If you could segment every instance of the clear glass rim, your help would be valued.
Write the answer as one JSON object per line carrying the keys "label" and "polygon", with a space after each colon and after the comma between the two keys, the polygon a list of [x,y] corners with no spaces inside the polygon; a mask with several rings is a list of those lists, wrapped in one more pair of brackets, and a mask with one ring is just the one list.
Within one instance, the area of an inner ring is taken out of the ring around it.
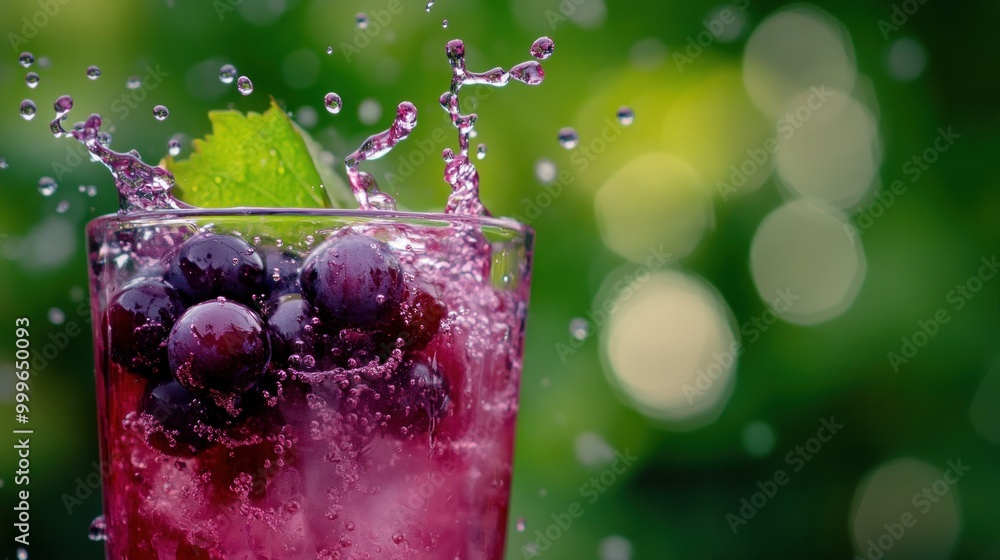
{"label": "clear glass rim", "polygon": [[88,229],[113,224],[165,221],[190,218],[237,217],[253,218],[267,216],[298,217],[323,217],[374,220],[431,221],[451,224],[460,223],[497,228],[516,233],[523,237],[531,238],[535,234],[532,228],[511,218],[392,210],[370,210],[317,208],[233,207],[235,208],[189,208],[131,212],[127,214],[107,214],[93,218],[87,225]]}

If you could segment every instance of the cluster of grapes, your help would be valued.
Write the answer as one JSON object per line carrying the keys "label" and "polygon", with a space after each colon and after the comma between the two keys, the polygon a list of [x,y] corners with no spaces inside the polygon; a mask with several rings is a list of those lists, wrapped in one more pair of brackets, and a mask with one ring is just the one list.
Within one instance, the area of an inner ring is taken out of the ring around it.
{"label": "cluster of grapes", "polygon": [[222,434],[255,418],[260,425],[275,424],[272,417],[287,392],[322,393],[325,402],[341,407],[340,413],[363,419],[362,424],[404,438],[424,432],[449,411],[448,381],[434,362],[420,353],[437,333],[446,310],[432,288],[404,275],[400,262],[389,245],[368,235],[342,232],[327,239],[306,256],[272,244],[257,250],[240,237],[205,232],[189,237],[173,251],[160,273],[138,277],[111,296],[105,315],[105,332],[110,333],[110,358],[121,367],[148,380],[139,410],[153,424],[146,441],[161,452],[176,456],[193,456],[220,440]]}

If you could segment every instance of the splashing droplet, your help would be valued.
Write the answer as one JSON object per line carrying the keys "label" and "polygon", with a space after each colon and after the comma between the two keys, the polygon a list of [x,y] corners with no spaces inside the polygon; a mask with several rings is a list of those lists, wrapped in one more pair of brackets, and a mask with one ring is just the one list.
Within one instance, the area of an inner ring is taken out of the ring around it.
{"label": "splashing droplet", "polygon": [[525,532],[526,528],[526,523],[524,518],[518,518],[518,519],[516,523],[516,528],[519,533],[521,533]]}
{"label": "splashing droplet", "polygon": [[219,74],[219,78],[221,82],[225,84],[229,84],[233,82],[237,75],[237,69],[231,64],[224,64],[220,69]]}
{"label": "splashing droplet", "polygon": [[60,325],[64,323],[66,318],[65,313],[61,309],[57,307],[49,308],[48,314],[48,318],[49,322],[55,325]]}
{"label": "splashing droplet", "polygon": [[554,162],[548,159],[540,159],[535,165],[534,170],[536,178],[543,184],[549,184],[555,181],[558,170]]}
{"label": "splashing droplet", "polygon": [[153,109],[153,114],[157,121],[164,121],[169,115],[169,111],[167,107],[163,105],[156,105]]}
{"label": "splashing droplet", "polygon": [[558,134],[558,140],[561,146],[567,150],[571,150],[577,146],[579,141],[579,136],[576,130],[570,127],[561,128]]}
{"label": "splashing droplet", "polygon": [[25,99],[27,100],[22,101],[20,105],[20,114],[25,120],[29,120],[33,119],[37,111],[37,107],[33,101]]}
{"label": "splashing droplet", "polygon": [[142,84],[140,76],[133,75],[128,78],[125,85],[127,89],[131,90],[135,90],[141,87]]}
{"label": "splashing droplet", "polygon": [[179,139],[175,138],[171,138],[168,142],[168,152],[170,156],[175,157],[179,155],[181,150],[181,143]]}
{"label": "splashing droplet", "polygon": [[539,37],[531,46],[530,53],[536,60],[544,60],[552,56],[554,49],[554,41],[548,37]]}
{"label": "splashing droplet", "polygon": [[430,12],[435,2],[434,0],[427,0],[426,4],[425,9],[426,12]]}
{"label": "splashing droplet", "polygon": [[19,56],[19,62],[22,67],[28,68],[34,63],[35,59],[32,53],[28,52],[22,52]]}
{"label": "splashing droplet", "polygon": [[49,177],[42,177],[38,183],[38,189],[41,194],[46,197],[50,196],[56,192],[58,186],[55,180]]}
{"label": "splashing droplet", "polygon": [[477,159],[481,160],[485,158],[487,152],[487,148],[485,144],[479,144],[477,148]]}
{"label": "splashing droplet", "polygon": [[101,69],[97,66],[92,65],[87,68],[86,72],[86,76],[91,80],[95,80],[100,77],[101,73]]}
{"label": "splashing droplet", "polygon": [[91,541],[98,542],[105,541],[107,538],[107,528],[104,515],[98,515],[92,522],[89,528],[88,536]]}
{"label": "splashing droplet", "polygon": [[326,50],[326,54],[331,55],[334,53],[334,47],[332,46],[327,46]]}
{"label": "splashing droplet", "polygon": [[363,12],[356,14],[355,21],[357,29],[366,29],[369,23],[367,14]]}
{"label": "splashing droplet", "polygon": [[412,103],[404,101],[398,105],[396,117],[389,129],[367,138],[358,149],[345,158],[347,173],[353,192],[359,204],[359,209],[364,210],[376,209],[395,210],[395,202],[390,195],[381,193],[373,176],[359,170],[359,166],[363,161],[380,158],[386,154],[396,145],[407,138],[417,123],[417,109]]}
{"label": "splashing droplet", "polygon": [[250,95],[253,91],[253,85],[251,81],[248,77],[244,76],[240,76],[237,81],[237,88],[240,93],[245,96]]}
{"label": "splashing droplet", "polygon": [[538,85],[542,83],[544,78],[544,73],[540,64],[536,61],[528,61],[519,64],[511,68],[510,75],[512,78],[528,85]]}
{"label": "splashing droplet", "polygon": [[569,328],[570,333],[573,338],[579,341],[585,340],[590,335],[590,325],[585,319],[577,317],[570,321]]}
{"label": "splashing droplet", "polygon": [[70,204],[68,200],[62,200],[57,204],[56,208],[56,212],[60,214],[66,213],[70,209]]}
{"label": "splashing droplet", "polygon": [[34,89],[38,84],[40,79],[38,74],[35,72],[28,72],[25,77],[26,85],[30,88]]}
{"label": "splashing droplet", "polygon": [[624,126],[628,126],[633,123],[635,117],[634,112],[631,108],[626,106],[622,106],[617,110],[616,115],[618,122]]}
{"label": "splashing droplet", "polygon": [[342,99],[336,92],[330,92],[325,95],[324,100],[324,105],[327,111],[332,114],[337,114],[341,111],[343,104]]}
{"label": "splashing droplet", "polygon": [[447,28],[449,24],[449,23],[447,19],[443,19],[445,20],[442,20],[442,26],[443,28]]}

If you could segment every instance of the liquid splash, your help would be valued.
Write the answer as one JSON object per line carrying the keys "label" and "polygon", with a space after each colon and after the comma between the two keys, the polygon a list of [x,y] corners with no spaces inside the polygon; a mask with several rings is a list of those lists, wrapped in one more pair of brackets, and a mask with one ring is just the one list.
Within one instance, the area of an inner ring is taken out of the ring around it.
{"label": "liquid splash", "polygon": [[373,176],[359,170],[359,165],[364,161],[382,157],[401,141],[406,139],[417,124],[417,109],[412,103],[405,101],[398,105],[396,117],[389,129],[367,138],[357,150],[345,158],[345,164],[350,185],[361,210],[370,210],[374,209],[391,210],[396,209],[395,201],[391,196],[380,191]]}
{"label": "liquid splash", "polygon": [[56,116],[49,126],[52,132],[57,138],[69,136],[83,144],[96,160],[104,164],[112,173],[119,195],[119,212],[123,214],[130,212],[185,208],[190,206],[179,201],[171,195],[170,190],[174,183],[174,177],[164,169],[143,163],[135,149],[128,153],[117,153],[106,146],[107,135],[101,132],[102,116],[95,114],[90,116],[85,122],[75,124],[68,132],[62,125],[73,106],[73,98],[65,95],[58,98],[54,104]]}

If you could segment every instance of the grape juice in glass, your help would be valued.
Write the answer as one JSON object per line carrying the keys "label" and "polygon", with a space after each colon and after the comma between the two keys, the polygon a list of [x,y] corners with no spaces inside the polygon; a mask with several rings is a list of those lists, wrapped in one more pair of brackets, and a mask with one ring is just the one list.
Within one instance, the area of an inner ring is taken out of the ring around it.
{"label": "grape juice in glass", "polygon": [[108,559],[228,559],[501,559],[504,551],[514,431],[530,274],[532,231],[511,221],[484,217],[380,211],[245,209],[209,210],[179,208],[105,216],[89,223],[91,299],[93,314]]}

